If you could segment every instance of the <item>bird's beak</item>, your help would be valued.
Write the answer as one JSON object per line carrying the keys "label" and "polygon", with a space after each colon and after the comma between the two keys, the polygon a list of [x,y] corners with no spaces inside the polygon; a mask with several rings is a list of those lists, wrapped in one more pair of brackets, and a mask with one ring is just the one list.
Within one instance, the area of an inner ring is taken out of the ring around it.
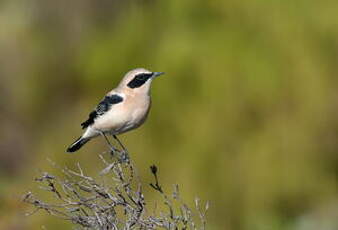
{"label": "bird's beak", "polygon": [[153,72],[153,78],[155,78],[165,73],[163,72]]}

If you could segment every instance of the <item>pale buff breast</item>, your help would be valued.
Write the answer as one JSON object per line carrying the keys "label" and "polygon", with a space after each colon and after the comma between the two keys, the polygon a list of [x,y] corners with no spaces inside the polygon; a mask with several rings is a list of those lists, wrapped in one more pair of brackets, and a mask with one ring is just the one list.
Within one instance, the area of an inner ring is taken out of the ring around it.
{"label": "pale buff breast", "polygon": [[113,134],[119,134],[138,127],[143,124],[146,119],[149,112],[150,107],[151,103],[150,96],[148,95],[129,94],[125,94],[124,101],[121,103],[112,106],[111,110],[97,119],[95,121],[93,128],[104,132],[110,132]]}

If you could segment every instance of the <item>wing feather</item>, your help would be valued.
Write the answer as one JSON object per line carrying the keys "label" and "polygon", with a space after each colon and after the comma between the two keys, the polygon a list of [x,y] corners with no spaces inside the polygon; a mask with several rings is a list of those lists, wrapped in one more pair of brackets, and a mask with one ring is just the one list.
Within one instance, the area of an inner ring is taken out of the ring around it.
{"label": "wing feather", "polygon": [[103,115],[104,114],[108,111],[109,111],[112,106],[112,105],[120,103],[124,100],[123,99],[120,95],[116,94],[112,94],[114,95],[108,95],[104,97],[104,98],[89,115],[89,117],[85,122],[81,123],[82,129],[86,128],[94,123],[95,119],[98,117]]}

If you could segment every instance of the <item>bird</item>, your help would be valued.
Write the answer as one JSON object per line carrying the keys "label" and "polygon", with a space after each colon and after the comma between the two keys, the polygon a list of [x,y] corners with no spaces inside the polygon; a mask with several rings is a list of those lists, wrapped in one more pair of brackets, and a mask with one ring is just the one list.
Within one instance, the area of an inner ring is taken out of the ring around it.
{"label": "bird", "polygon": [[143,68],[136,68],[126,73],[116,88],[108,92],[89,115],[87,120],[81,123],[82,129],[85,129],[82,135],[68,147],[66,151],[71,153],[75,152],[92,139],[101,135],[105,138],[108,144],[112,147],[105,134],[112,135],[124,149],[124,147],[117,137],[115,136],[137,128],[143,124],[146,120],[151,106],[151,96],[150,94],[152,81],[165,72],[152,72]]}

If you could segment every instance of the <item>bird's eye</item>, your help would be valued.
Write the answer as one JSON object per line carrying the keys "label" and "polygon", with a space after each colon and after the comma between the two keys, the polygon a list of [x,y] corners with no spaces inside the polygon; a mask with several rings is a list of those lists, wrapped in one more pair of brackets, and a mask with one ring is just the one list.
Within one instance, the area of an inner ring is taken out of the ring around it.
{"label": "bird's eye", "polygon": [[136,75],[133,80],[130,81],[127,85],[131,88],[137,88],[141,86],[150,79],[153,75],[153,73],[142,73],[137,75]]}
{"label": "bird's eye", "polygon": [[137,74],[137,79],[142,81],[146,81],[149,77],[150,76],[152,75],[148,74],[139,74],[138,76]]}

